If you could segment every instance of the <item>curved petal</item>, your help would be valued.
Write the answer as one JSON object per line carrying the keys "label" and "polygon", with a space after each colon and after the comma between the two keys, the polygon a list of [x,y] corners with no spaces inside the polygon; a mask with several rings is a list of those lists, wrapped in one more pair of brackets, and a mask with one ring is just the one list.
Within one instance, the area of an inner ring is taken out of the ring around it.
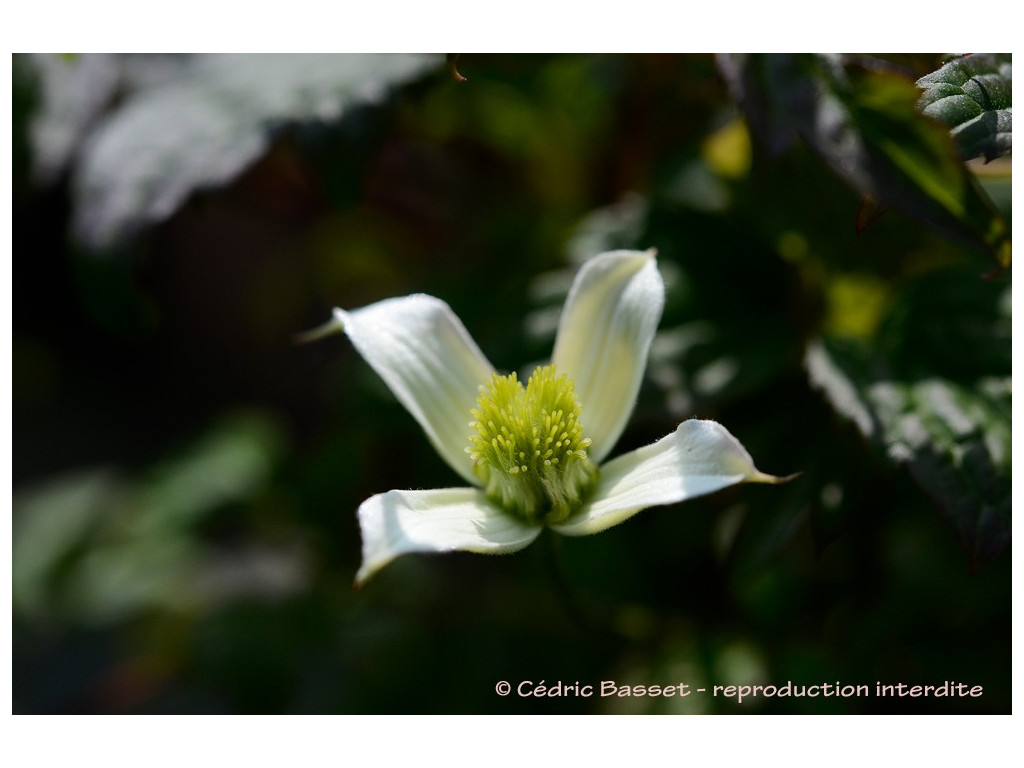
{"label": "curved petal", "polygon": [[689,420],[680,424],[675,432],[658,441],[617,458],[604,465],[592,500],[565,523],[551,527],[562,534],[578,536],[600,532],[625,520],[647,507],[670,504],[713,492],[740,482],[779,483],[790,479],[771,476],[757,470],[749,454],[735,437],[715,421]]}
{"label": "curved petal", "polygon": [[482,492],[474,488],[450,488],[430,490],[410,491],[394,490],[368,498],[357,511],[362,537],[362,564],[356,576],[356,586],[360,585],[399,555],[416,552],[447,552],[455,550],[495,554],[510,553],[526,547],[539,535],[542,528],[528,525],[489,503]]}
{"label": "curved petal", "polygon": [[449,306],[439,299],[424,294],[385,300],[351,312],[335,309],[335,315],[356,348],[423,428],[433,446],[451,467],[470,483],[479,484],[465,449],[469,443],[471,414],[479,394],[479,387],[489,381],[494,370]]}
{"label": "curved petal", "polygon": [[581,419],[586,435],[593,441],[592,458],[599,462],[610,452],[621,433],[632,411],[646,366],[648,351],[664,306],[664,284],[656,265],[653,251],[614,251],[596,256],[585,263],[574,281],[561,316],[553,356],[556,369],[572,378],[581,406]]}

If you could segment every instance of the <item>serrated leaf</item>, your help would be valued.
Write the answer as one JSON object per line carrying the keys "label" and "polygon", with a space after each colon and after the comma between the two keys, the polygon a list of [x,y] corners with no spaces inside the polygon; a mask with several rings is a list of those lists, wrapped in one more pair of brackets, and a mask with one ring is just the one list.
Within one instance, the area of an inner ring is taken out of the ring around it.
{"label": "serrated leaf", "polygon": [[1007,282],[979,280],[968,268],[944,270],[922,276],[906,287],[888,314],[879,332],[879,352],[889,360],[894,371],[902,379],[938,376],[967,386],[980,378],[1009,376],[1012,369],[1012,288]]}
{"label": "serrated leaf", "polygon": [[755,131],[772,148],[782,148],[788,135],[797,134],[851,187],[882,205],[924,221],[944,233],[990,252],[1001,267],[1010,265],[1009,229],[1006,223],[984,195],[962,162],[944,126],[922,118],[916,107],[920,94],[915,84],[890,72],[846,65],[839,57],[805,55],[755,55],[720,58],[720,67],[734,95],[747,112]]}
{"label": "serrated leaf", "polygon": [[101,249],[113,246],[145,225],[170,217],[195,190],[219,186],[231,181],[266,151],[277,132],[291,123],[338,121],[356,106],[380,101],[391,87],[413,79],[439,64],[441,58],[428,55],[290,55],[220,54],[194,57],[176,78],[134,92],[90,137],[73,181],[75,235],[89,248]]}
{"label": "serrated leaf", "polygon": [[1009,54],[971,54],[950,61],[934,72],[919,79],[917,83],[924,91],[918,103],[923,113],[947,125],[961,155],[965,160],[983,155],[987,161],[1012,153],[1012,63]]}
{"label": "serrated leaf", "polygon": [[1009,289],[974,279],[973,284],[958,270],[925,278],[899,302],[880,331],[875,346],[826,338],[810,346],[805,361],[812,382],[825,393],[833,407],[856,424],[858,430],[889,459],[906,465],[912,476],[956,529],[974,563],[981,564],[997,556],[1009,542],[1011,526],[1011,418]]}

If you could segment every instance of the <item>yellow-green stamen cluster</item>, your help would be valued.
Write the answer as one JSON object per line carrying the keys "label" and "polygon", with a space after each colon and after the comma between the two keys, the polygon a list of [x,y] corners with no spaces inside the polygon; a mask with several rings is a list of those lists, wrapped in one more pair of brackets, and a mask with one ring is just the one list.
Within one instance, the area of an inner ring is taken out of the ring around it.
{"label": "yellow-green stamen cluster", "polygon": [[553,364],[535,369],[524,388],[514,372],[506,377],[495,374],[478,398],[478,408],[471,412],[474,419],[470,424],[475,430],[467,450],[488,496],[493,502],[533,522],[559,523],[563,521],[580,506],[597,477],[597,467],[588,457],[589,439],[584,437],[579,417],[580,409],[572,383],[566,375],[556,376]]}

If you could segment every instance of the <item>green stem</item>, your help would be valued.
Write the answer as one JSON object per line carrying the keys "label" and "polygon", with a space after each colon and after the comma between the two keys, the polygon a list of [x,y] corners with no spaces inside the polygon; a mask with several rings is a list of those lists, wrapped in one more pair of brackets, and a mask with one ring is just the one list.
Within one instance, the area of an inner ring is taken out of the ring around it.
{"label": "green stem", "polygon": [[552,581],[556,597],[567,615],[578,630],[589,635],[593,634],[598,628],[594,621],[588,617],[581,604],[575,591],[569,582],[562,558],[561,552],[562,542],[561,537],[548,529],[543,532],[546,565]]}

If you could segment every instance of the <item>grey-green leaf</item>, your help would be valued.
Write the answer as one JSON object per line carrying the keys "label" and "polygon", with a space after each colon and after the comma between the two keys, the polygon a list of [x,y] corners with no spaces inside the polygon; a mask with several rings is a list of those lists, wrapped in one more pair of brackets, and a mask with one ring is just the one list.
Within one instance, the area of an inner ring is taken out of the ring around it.
{"label": "grey-green leaf", "polygon": [[958,150],[964,159],[982,156],[988,161],[1012,152],[1012,63],[1009,54],[972,54],[952,60],[935,72],[920,79],[917,84],[924,90],[919,105],[923,113],[948,125]]}
{"label": "grey-green leaf", "polygon": [[24,54],[16,63],[23,65],[15,70],[31,75],[37,91],[37,106],[30,120],[30,137],[32,149],[32,170],[35,180],[42,184],[52,184],[63,174],[77,151],[91,124],[96,121],[115,92],[120,78],[117,56],[105,53],[86,53],[72,57],[55,54]]}
{"label": "grey-green leaf", "polygon": [[123,105],[99,126],[86,145],[73,182],[75,235],[88,247],[100,250],[117,244],[143,226],[170,217],[195,190],[219,186],[232,180],[265,152],[279,129],[293,123],[338,121],[354,107],[382,100],[390,88],[411,80],[439,65],[441,58],[433,55],[309,54],[220,54],[193,57],[175,79],[129,93]]}

